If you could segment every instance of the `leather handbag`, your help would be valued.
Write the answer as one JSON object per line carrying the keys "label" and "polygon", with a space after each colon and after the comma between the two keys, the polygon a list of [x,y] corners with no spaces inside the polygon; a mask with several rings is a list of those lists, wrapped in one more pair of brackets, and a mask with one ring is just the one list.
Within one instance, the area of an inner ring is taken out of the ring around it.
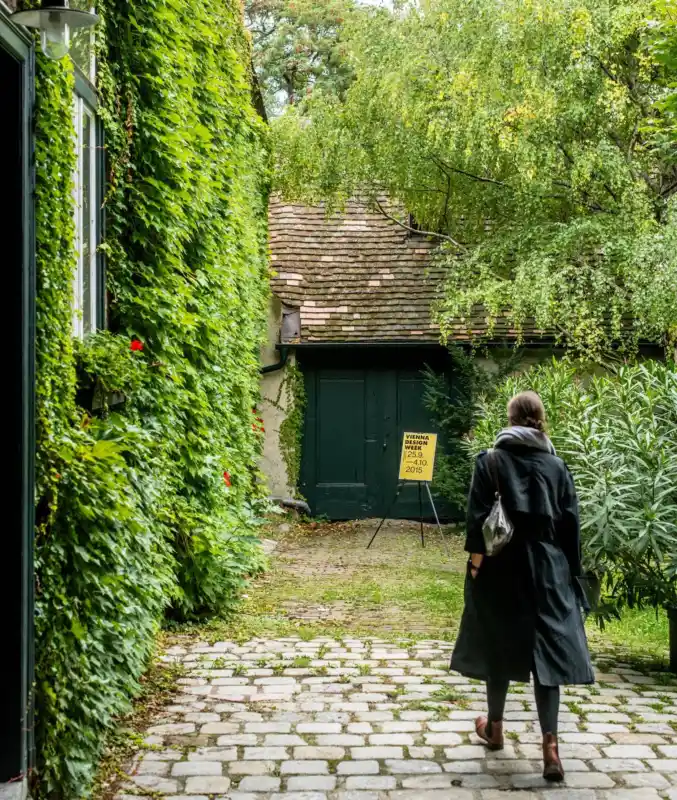
{"label": "leather handbag", "polygon": [[488,459],[489,469],[495,489],[495,499],[492,509],[483,524],[482,530],[485,546],[486,556],[494,556],[501,552],[513,537],[514,527],[507,514],[501,499],[496,462],[495,450],[491,448],[488,452]]}

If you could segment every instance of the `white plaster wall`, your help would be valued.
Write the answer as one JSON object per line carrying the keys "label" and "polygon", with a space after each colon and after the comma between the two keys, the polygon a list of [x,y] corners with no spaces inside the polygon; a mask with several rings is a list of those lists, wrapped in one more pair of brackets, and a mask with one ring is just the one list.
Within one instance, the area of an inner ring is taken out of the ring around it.
{"label": "white plaster wall", "polygon": [[[295,487],[290,487],[286,467],[280,446],[279,436],[280,426],[286,417],[288,399],[283,384],[286,368],[261,375],[261,402],[259,408],[265,429],[263,452],[260,467],[267,480],[269,495],[277,497],[295,497]],[[272,294],[268,318],[268,336],[266,345],[262,349],[261,357],[263,366],[277,363],[280,359],[280,352],[275,346],[279,339],[279,333],[282,316],[282,307],[278,298]],[[293,351],[289,353],[288,364],[294,364],[295,358]]]}
{"label": "white plaster wall", "polygon": [[[559,358],[563,355],[563,351],[552,348],[530,348],[525,347],[521,353],[521,360],[516,371],[521,373],[526,371],[532,367],[544,362],[549,361],[554,357]],[[487,371],[494,373],[498,370],[498,364],[494,358],[483,356],[476,356],[477,363]],[[508,350],[497,349],[493,354],[496,357],[503,358],[507,358],[509,354]]]}

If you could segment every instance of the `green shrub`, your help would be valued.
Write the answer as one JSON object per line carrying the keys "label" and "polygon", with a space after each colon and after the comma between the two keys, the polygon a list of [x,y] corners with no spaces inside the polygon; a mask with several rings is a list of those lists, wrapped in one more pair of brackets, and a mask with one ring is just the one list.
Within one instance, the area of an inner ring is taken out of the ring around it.
{"label": "green shrub", "polygon": [[477,419],[478,401],[481,396],[489,398],[493,392],[517,366],[521,358],[520,351],[514,350],[501,358],[482,364],[473,352],[468,352],[461,345],[451,344],[449,348],[449,376],[425,368],[424,403],[430,413],[440,435],[440,446],[437,453],[433,486],[436,492],[447,500],[455,516],[462,518],[465,513],[466,502],[472,473],[472,463],[467,457],[467,449],[463,439],[472,429]]}
{"label": "green shrub", "polygon": [[491,445],[497,431],[506,425],[506,405],[512,394],[529,388],[539,393],[545,403],[552,442],[572,471],[579,495],[585,563],[601,575],[608,600],[601,612],[614,613],[626,606],[668,606],[677,604],[677,407],[677,372],[674,365],[654,361],[611,368],[599,375],[578,364],[553,361],[505,381],[493,398],[481,404],[481,417],[468,444],[472,454]]}

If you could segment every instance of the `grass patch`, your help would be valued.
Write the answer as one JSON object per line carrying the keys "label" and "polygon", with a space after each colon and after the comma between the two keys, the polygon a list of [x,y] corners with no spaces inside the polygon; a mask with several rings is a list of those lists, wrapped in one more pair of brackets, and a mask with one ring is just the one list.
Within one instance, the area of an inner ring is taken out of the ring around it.
{"label": "grass patch", "polygon": [[578,703],[574,702],[570,703],[565,700],[564,703],[568,709],[570,713],[574,714],[578,716],[581,722],[587,722],[587,715]]}
{"label": "grass patch", "polygon": [[436,691],[431,694],[431,699],[440,702],[450,703],[456,706],[460,709],[465,709],[469,706],[469,702],[468,698],[450,688],[444,688]]}
{"label": "grass patch", "polygon": [[[435,534],[426,535],[426,548],[420,548],[417,525],[396,524],[393,530],[385,528],[369,552],[365,548],[373,529],[370,522],[294,524],[281,538],[273,528],[265,533],[266,537],[282,539],[268,573],[253,582],[237,614],[227,620],[216,620],[191,628],[182,628],[181,633],[195,632],[208,641],[230,640],[242,643],[256,637],[269,638],[297,636],[306,641],[325,635],[332,638],[376,636],[396,644],[430,638],[453,640],[462,614],[466,556],[461,535],[447,535],[448,552]],[[592,649],[599,654],[598,667],[603,669],[605,661],[614,663],[619,653],[625,658],[653,662],[664,668],[668,649],[668,623],[665,611],[627,610],[621,619],[610,622],[601,631],[592,617],[586,625]],[[303,610],[328,609],[327,617],[304,618]],[[318,654],[321,659],[328,649],[323,646]]]}
{"label": "grass patch", "polygon": [[591,645],[611,645],[625,648],[645,658],[659,661],[666,661],[668,656],[668,624],[667,613],[661,608],[657,612],[653,609],[627,609],[623,614],[620,620],[613,620],[605,625],[601,631],[595,621],[590,618],[587,627]]}

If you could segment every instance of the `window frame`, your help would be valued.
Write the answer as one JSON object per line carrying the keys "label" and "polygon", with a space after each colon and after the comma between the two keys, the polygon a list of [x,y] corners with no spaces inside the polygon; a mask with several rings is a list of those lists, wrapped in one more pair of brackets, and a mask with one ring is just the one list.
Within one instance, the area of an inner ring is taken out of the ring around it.
{"label": "window frame", "polygon": [[[105,216],[103,207],[105,168],[105,157],[103,125],[98,115],[98,103],[95,89],[75,64],[74,70],[75,82],[73,97],[73,117],[75,129],[75,144],[77,161],[73,187],[75,226],[75,245],[77,253],[77,261],[73,278],[73,334],[82,340],[89,334],[106,327],[106,314],[105,261],[101,249],[105,227]],[[83,158],[89,152],[90,195],[89,200],[89,220],[83,220],[82,190]],[[90,296],[89,318],[92,322],[86,331],[83,303],[84,295],[84,279],[87,268],[89,272]],[[86,226],[90,228],[91,242],[88,265],[83,264],[83,234]],[[85,150],[85,144],[82,140],[84,114],[90,117],[89,150]]]}

